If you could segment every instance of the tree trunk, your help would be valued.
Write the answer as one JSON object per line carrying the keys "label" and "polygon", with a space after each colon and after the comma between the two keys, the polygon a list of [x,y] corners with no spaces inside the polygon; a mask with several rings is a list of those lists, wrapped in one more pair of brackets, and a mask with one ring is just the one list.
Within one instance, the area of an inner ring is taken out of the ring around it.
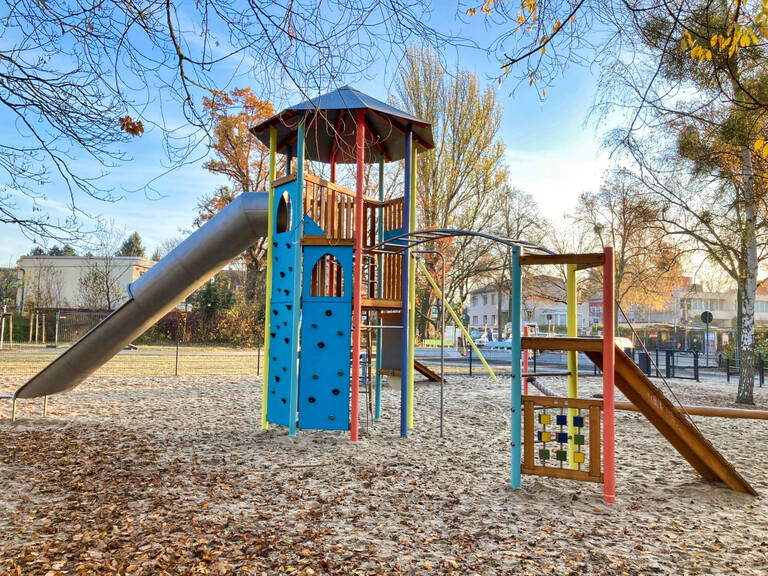
{"label": "tree trunk", "polygon": [[756,211],[752,165],[751,150],[746,145],[742,149],[742,162],[744,181],[743,185],[744,243],[746,251],[743,272],[737,282],[737,286],[741,299],[740,310],[741,314],[739,348],[740,355],[739,372],[739,383],[736,403],[753,404],[753,392],[755,367],[754,363],[755,353],[755,321],[754,314],[757,283],[757,268]]}

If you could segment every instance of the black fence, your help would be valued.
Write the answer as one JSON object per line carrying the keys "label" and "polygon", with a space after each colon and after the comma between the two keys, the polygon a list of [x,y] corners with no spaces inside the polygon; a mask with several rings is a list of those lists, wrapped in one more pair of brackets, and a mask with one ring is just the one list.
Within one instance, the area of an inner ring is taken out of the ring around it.
{"label": "black fence", "polygon": [[[725,357],[723,360],[726,377],[726,381],[730,382],[732,376],[738,377],[740,369],[737,361],[729,357]],[[765,383],[765,377],[766,365],[765,360],[762,354],[757,354],[755,362],[755,370],[758,380],[759,387],[763,387]]]}
{"label": "black fence", "polygon": [[[696,350],[652,348],[647,350],[639,349],[626,349],[625,352],[645,374],[652,378],[670,378],[691,380],[699,382],[703,376],[718,376],[730,382],[731,376],[738,375],[738,364],[721,354],[705,354]],[[563,352],[530,350],[528,369],[529,373],[567,371],[567,354]],[[445,357],[446,374],[484,374],[485,370],[479,358],[471,349],[464,355],[460,355],[455,350],[450,349],[451,354]],[[480,350],[485,359],[495,372],[506,374],[510,371],[511,358],[509,349],[487,348]],[[584,354],[578,353],[578,366],[580,374],[598,375],[602,372]],[[428,352],[422,349],[417,351],[417,358],[434,368],[439,365],[439,349]],[[766,361],[759,353],[756,357],[756,381],[761,388],[765,383]]]}

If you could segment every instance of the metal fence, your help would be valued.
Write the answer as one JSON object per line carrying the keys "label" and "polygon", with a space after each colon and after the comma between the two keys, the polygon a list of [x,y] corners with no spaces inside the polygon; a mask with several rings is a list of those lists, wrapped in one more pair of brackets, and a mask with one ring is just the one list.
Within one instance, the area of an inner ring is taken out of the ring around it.
{"label": "metal fence", "polygon": [[[701,381],[702,377],[721,378],[726,382],[730,382],[732,376],[738,377],[738,365],[734,360],[721,355],[711,355],[707,358],[703,353],[693,350],[653,348],[646,351],[642,349],[626,349],[625,352],[645,374],[652,378],[671,378]],[[447,374],[478,375],[486,373],[476,353],[469,349],[465,355],[452,348],[446,348],[445,366]],[[552,371],[567,371],[567,354],[563,352],[530,350],[529,355],[529,372]],[[487,362],[495,372],[506,374],[510,371],[511,358],[509,350],[494,348],[485,348],[480,350]],[[437,365],[439,358],[439,349],[420,348],[416,350],[416,358],[431,367]],[[583,374],[600,375],[600,370],[582,353],[578,353],[579,372]],[[760,387],[764,386],[766,378],[766,361],[759,353],[756,357],[756,384]]]}

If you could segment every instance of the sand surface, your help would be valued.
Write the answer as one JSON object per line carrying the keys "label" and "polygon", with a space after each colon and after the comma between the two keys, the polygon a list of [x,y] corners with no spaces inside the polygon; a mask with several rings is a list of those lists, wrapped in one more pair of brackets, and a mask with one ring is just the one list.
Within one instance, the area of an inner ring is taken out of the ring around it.
{"label": "sand surface", "polygon": [[[243,377],[94,378],[73,392],[50,398],[48,418],[41,418],[41,401],[21,402],[18,423],[0,419],[0,573],[47,575],[93,573],[168,574],[206,573],[219,574],[590,574],[768,574],[768,421],[695,418],[699,427],[762,496],[755,498],[704,482],[640,414],[617,412],[617,505],[603,504],[602,485],[526,476],[521,490],[509,489],[508,388],[485,377],[451,377],[445,389],[445,438],[439,438],[438,385],[421,383],[417,388],[416,428],[407,440],[399,438],[398,391],[384,388],[384,418],[374,424],[361,417],[362,439],[355,445],[342,433],[300,431],[294,440],[282,428],[260,429],[260,380]],[[684,403],[729,406],[735,394],[734,384],[676,381],[671,385]],[[580,380],[585,397],[600,390],[598,378]],[[24,379],[0,378],[0,392],[11,392]],[[768,389],[756,389],[757,406],[768,409]],[[546,385],[564,392],[563,379],[549,378]],[[2,417],[10,415],[10,402],[1,401]]]}

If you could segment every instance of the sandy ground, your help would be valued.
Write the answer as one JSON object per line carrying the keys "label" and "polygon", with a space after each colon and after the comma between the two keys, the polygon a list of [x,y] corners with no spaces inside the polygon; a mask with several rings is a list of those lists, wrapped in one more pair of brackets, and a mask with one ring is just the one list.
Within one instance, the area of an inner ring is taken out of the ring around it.
{"label": "sandy ground", "polygon": [[[601,485],[525,476],[521,490],[509,489],[508,388],[483,377],[451,378],[445,389],[445,438],[439,438],[437,384],[417,385],[417,427],[407,440],[398,438],[398,392],[384,388],[384,419],[372,425],[361,419],[364,436],[354,445],[341,433],[301,432],[292,440],[283,428],[260,430],[260,381],[251,377],[224,377],[94,378],[73,392],[50,399],[48,418],[40,417],[41,401],[22,403],[18,423],[0,419],[0,572],[15,574],[131,573],[298,574],[618,574],[768,574],[768,421],[696,418],[699,427],[762,495],[756,498],[701,481],[690,467],[639,413],[617,413],[617,505],[603,504]],[[674,382],[673,387],[684,403],[729,406],[735,389],[722,383]],[[582,378],[584,396],[600,390],[599,379]],[[0,392],[11,392],[23,378],[0,378]],[[768,389],[757,389],[757,405],[768,409]],[[548,378],[548,386],[565,391],[564,382]],[[9,401],[2,401],[2,416],[9,415]]]}

